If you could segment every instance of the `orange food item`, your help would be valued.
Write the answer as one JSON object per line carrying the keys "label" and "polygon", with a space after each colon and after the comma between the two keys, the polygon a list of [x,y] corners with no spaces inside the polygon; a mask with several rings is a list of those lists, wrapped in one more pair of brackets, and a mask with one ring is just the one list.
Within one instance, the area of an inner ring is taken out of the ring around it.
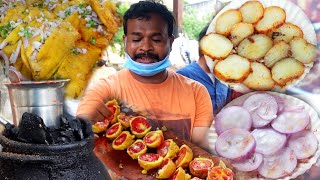
{"label": "orange food item", "polygon": [[107,108],[111,111],[112,115],[109,117],[105,119],[105,121],[109,121],[112,125],[113,124],[117,122],[117,117],[120,113],[120,106],[119,106],[117,101],[114,99],[109,101],[106,104]]}
{"label": "orange food item", "polygon": [[108,129],[107,129],[106,133],[106,137],[109,139],[113,139],[119,136],[120,134],[123,130],[123,128],[120,122],[114,124]]}
{"label": "orange food item", "polygon": [[233,173],[231,169],[227,168],[223,162],[221,160],[218,166],[215,166],[208,171],[208,173],[207,180],[233,180],[234,173]]}
{"label": "orange food item", "polygon": [[146,174],[148,170],[153,169],[158,167],[162,164],[163,160],[163,157],[157,154],[151,153],[144,153],[146,154],[139,155],[138,158],[138,162],[140,166],[141,167],[143,168],[142,173],[142,174]]}
{"label": "orange food item", "polygon": [[146,134],[146,135],[143,139],[148,147],[151,148],[156,148],[156,147],[160,146],[160,145],[163,141],[164,140],[163,133],[161,130],[155,130],[157,131],[152,131]]}
{"label": "orange food item", "polygon": [[117,116],[118,122],[122,122],[121,123],[124,128],[126,128],[130,127],[130,121],[133,116],[131,115],[126,115],[125,113],[121,113]]}
{"label": "orange food item", "polygon": [[214,165],[213,161],[211,159],[203,157],[199,157],[192,160],[189,164],[189,169],[191,174],[197,177],[202,178],[206,178],[208,174],[208,170],[212,168]]}
{"label": "orange food item", "polygon": [[157,172],[156,178],[159,179],[165,179],[169,178],[173,175],[176,170],[176,166],[174,162],[169,158],[165,158],[159,168]]}
{"label": "orange food item", "polygon": [[123,131],[118,137],[113,140],[112,145],[113,149],[118,150],[125,150],[127,148],[133,143],[134,139],[135,136],[130,134],[130,132],[128,131]]}
{"label": "orange food item", "polygon": [[170,158],[172,159],[176,157],[176,155],[179,151],[179,147],[172,139],[168,139],[164,141],[163,141],[157,149],[157,154],[158,154],[165,158]]}
{"label": "orange food item", "polygon": [[136,116],[138,117],[133,117],[130,121],[130,125],[132,134],[134,134],[137,138],[141,138],[145,136],[151,129],[152,128],[148,121],[145,117],[141,116]]}
{"label": "orange food item", "polygon": [[139,155],[145,154],[147,151],[147,147],[144,141],[140,139],[137,139],[134,143],[127,148],[127,152],[132,158],[133,159],[137,159]]}
{"label": "orange food item", "polygon": [[108,128],[109,124],[108,120],[107,122],[96,122],[96,123],[92,125],[92,131],[95,133],[99,133],[103,132]]}
{"label": "orange food item", "polygon": [[169,180],[187,180],[191,179],[191,176],[187,173],[184,171],[182,167],[179,167],[175,172],[170,178]]}
{"label": "orange food item", "polygon": [[188,167],[189,163],[192,161],[193,157],[193,153],[191,149],[187,145],[183,144],[180,148],[178,153],[177,158],[175,162],[176,166],[179,167],[185,168]]}

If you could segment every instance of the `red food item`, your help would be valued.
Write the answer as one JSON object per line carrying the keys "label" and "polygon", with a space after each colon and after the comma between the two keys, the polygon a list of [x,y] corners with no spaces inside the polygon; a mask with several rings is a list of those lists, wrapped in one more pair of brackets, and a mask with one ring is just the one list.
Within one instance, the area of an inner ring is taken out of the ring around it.
{"label": "red food item", "polygon": [[208,173],[208,170],[213,167],[214,164],[212,160],[208,158],[200,157],[192,160],[189,164],[189,169],[191,174],[195,176],[200,178],[204,178],[207,177]]}
{"label": "red food item", "polygon": [[189,163],[192,161],[193,157],[193,153],[191,149],[187,145],[183,144],[180,148],[178,153],[177,158],[175,162],[176,166],[179,167],[185,168],[188,167]]}
{"label": "red food item", "polygon": [[115,124],[114,124],[108,129],[106,133],[106,137],[110,139],[113,139],[120,135],[121,131],[122,133],[123,128],[120,122],[119,122]]}
{"label": "red food item", "polygon": [[139,116],[137,117],[135,117],[131,119],[130,124],[132,134],[134,134],[137,138],[141,138],[145,136],[151,129],[151,127],[148,121],[145,117]]}
{"label": "red food item", "polygon": [[155,148],[159,146],[160,146],[164,139],[163,134],[164,133],[160,130],[156,130],[158,131],[152,131],[148,133],[147,134],[144,138],[143,138],[146,144],[149,148]]}
{"label": "red food item", "polygon": [[163,161],[163,162],[160,166],[157,172],[157,174],[156,178],[159,179],[166,179],[172,176],[176,170],[176,166],[174,162],[169,158],[165,158]]}
{"label": "red food item", "polygon": [[135,136],[130,134],[128,131],[123,131],[117,138],[113,140],[112,145],[113,149],[118,150],[123,150],[129,147],[132,143]]}
{"label": "red food item", "polygon": [[171,159],[175,158],[177,153],[178,153],[179,149],[178,145],[171,139],[166,139],[168,140],[163,141],[157,149],[157,154],[158,154],[165,158],[171,158]]}
{"label": "red food item", "polygon": [[169,180],[182,180],[189,179],[192,177],[184,171],[183,168],[179,167],[175,172],[170,178]]}
{"label": "red food item", "polygon": [[218,166],[215,166],[210,169],[209,168],[207,180],[233,180],[234,173],[233,173],[231,169],[227,168],[223,162],[221,160]]}
{"label": "red food item", "polygon": [[105,104],[106,106],[111,112],[111,114],[109,118],[108,116],[105,120],[105,121],[109,121],[112,125],[113,124],[117,122],[117,116],[119,115],[120,111],[120,106],[119,106],[117,101],[114,99],[109,101]]}
{"label": "red food item", "polygon": [[133,159],[137,159],[139,155],[145,154],[147,151],[147,147],[143,140],[139,139],[137,139],[131,146],[127,148],[127,152],[132,158]]}
{"label": "red food item", "polygon": [[108,120],[107,122],[97,122],[93,125],[92,126],[92,131],[95,133],[99,133],[103,132],[108,128],[109,124]]}
{"label": "red food item", "polygon": [[157,154],[151,153],[144,153],[146,154],[139,155],[138,158],[138,162],[140,166],[141,167],[143,168],[142,173],[145,174],[146,174],[148,170],[153,169],[158,167],[162,164],[163,160],[163,157]]}
{"label": "red food item", "polygon": [[125,113],[121,113],[117,116],[118,122],[122,122],[121,123],[124,128],[126,128],[130,127],[130,120],[131,120],[133,116],[131,115],[126,115]]}

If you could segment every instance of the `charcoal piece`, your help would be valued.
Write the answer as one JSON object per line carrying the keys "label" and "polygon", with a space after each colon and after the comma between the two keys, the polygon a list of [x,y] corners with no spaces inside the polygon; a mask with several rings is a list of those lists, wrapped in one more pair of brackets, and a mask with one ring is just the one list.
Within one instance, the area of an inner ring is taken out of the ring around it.
{"label": "charcoal piece", "polygon": [[60,122],[60,128],[58,129],[62,130],[66,130],[70,128],[68,123],[68,119],[66,117],[62,116],[60,116],[60,120],[61,124]]}
{"label": "charcoal piece", "polygon": [[66,144],[71,142],[72,141],[70,137],[61,135],[61,136],[58,137],[56,141],[57,144]]}
{"label": "charcoal piece", "polygon": [[23,142],[31,143],[44,144],[49,144],[53,142],[53,140],[49,132],[49,130],[45,125],[42,119],[42,118],[35,114],[25,112],[22,117],[22,119],[18,127],[19,129],[17,139]]}
{"label": "charcoal piece", "polygon": [[84,139],[84,137],[82,129],[83,128],[81,123],[79,119],[74,119],[70,121],[69,120],[69,125],[70,127],[73,131],[74,137],[75,135],[76,140],[80,140]]}
{"label": "charcoal piece", "polygon": [[58,137],[59,138],[60,137],[64,137],[69,139],[74,142],[75,140],[76,142],[76,137],[74,136],[74,132],[71,130],[67,130],[65,131],[60,131],[60,133]]}
{"label": "charcoal piece", "polygon": [[77,120],[81,121],[83,129],[83,133],[85,137],[89,136],[93,134],[92,128],[92,124],[89,120],[79,119]]}
{"label": "charcoal piece", "polygon": [[5,126],[5,128],[3,132],[3,135],[11,139],[16,140],[17,138],[18,133],[19,129],[13,125],[9,123],[8,122]]}

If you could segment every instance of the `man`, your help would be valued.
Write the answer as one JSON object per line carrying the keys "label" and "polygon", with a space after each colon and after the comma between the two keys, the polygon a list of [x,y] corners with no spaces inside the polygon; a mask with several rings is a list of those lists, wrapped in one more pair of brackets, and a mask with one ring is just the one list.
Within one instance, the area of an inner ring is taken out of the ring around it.
{"label": "man", "polygon": [[[214,113],[215,114],[217,114],[222,108],[226,103],[230,101],[232,96],[233,96],[233,91],[225,85],[221,83],[218,79],[216,79],[210,71],[209,67],[208,67],[204,56],[199,47],[199,59],[196,63],[195,61],[188,65],[176,71],[180,74],[197,81],[204,85],[207,89],[210,95],[211,100]],[[206,26],[199,34],[198,41],[200,41],[206,34],[207,28],[208,30],[208,26]]]}
{"label": "man", "polygon": [[160,128],[164,126],[174,131],[179,135],[205,148],[207,147],[205,135],[213,119],[212,107],[210,97],[204,86],[197,82],[187,78],[167,69],[171,64],[168,57],[174,37],[172,34],[175,23],[173,15],[164,5],[151,1],[140,1],[132,5],[124,15],[124,35],[123,40],[125,45],[126,61],[124,65],[126,68],[114,74],[90,87],[86,92],[81,101],[77,113],[77,117],[91,120],[93,122],[102,121],[111,114],[105,105],[106,101],[114,98],[124,103],[135,111],[154,121]]}

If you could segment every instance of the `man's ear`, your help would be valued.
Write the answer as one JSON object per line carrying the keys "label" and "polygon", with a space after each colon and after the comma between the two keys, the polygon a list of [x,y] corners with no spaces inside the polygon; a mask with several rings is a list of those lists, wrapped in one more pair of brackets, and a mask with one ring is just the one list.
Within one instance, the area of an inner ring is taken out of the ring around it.
{"label": "man's ear", "polygon": [[172,36],[168,37],[170,38],[170,45],[171,47],[175,38],[173,34]]}
{"label": "man's ear", "polygon": [[123,41],[125,50],[126,48],[126,46],[127,38],[124,34],[123,37]]}

